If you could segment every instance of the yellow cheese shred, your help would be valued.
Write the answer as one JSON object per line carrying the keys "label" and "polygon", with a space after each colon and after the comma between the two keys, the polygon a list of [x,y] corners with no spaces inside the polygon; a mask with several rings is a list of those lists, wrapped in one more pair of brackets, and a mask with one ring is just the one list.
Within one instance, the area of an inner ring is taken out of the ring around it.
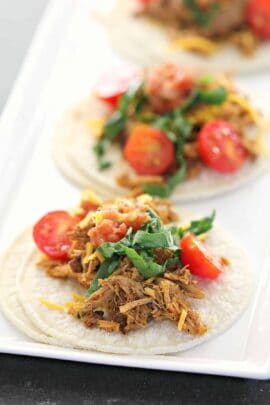
{"label": "yellow cheese shred", "polygon": [[173,49],[184,49],[200,53],[206,55],[210,55],[216,52],[219,48],[219,47],[215,42],[205,38],[194,35],[189,35],[191,36],[184,36],[180,38],[180,37],[176,39],[171,42],[171,45]]}
{"label": "yellow cheese shred", "polygon": [[184,309],[183,308],[178,322],[178,326],[177,326],[179,331],[182,331],[185,320],[187,316],[187,311]]}
{"label": "yellow cheese shred", "polygon": [[258,123],[260,120],[260,116],[258,112],[251,106],[247,99],[239,94],[235,93],[229,93],[228,97],[228,101],[235,103],[239,105],[249,114],[251,118],[254,123]]}
{"label": "yellow cheese shred", "polygon": [[73,292],[72,294],[72,298],[75,299],[73,300],[81,303],[84,303],[86,299],[86,298],[75,292]]}
{"label": "yellow cheese shred", "polygon": [[50,309],[61,311],[65,311],[65,307],[62,305],[58,304],[48,301],[47,300],[43,298],[39,298],[39,302],[43,305]]}
{"label": "yellow cheese shred", "polygon": [[99,137],[102,135],[102,131],[104,126],[105,121],[103,119],[99,118],[89,118],[86,120],[86,124],[91,131],[95,137]]}
{"label": "yellow cheese shred", "polygon": [[70,309],[75,309],[81,307],[82,305],[82,303],[67,301],[69,302],[65,302],[65,307],[69,309],[72,308]]}

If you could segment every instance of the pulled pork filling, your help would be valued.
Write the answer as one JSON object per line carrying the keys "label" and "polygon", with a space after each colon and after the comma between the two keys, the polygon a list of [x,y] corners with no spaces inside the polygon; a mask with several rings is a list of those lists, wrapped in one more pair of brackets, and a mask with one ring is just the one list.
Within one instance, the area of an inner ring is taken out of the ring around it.
{"label": "pulled pork filling", "polygon": [[201,35],[216,41],[224,39],[236,44],[242,52],[248,55],[253,53],[258,43],[258,40],[253,32],[249,29],[246,19],[246,11],[247,0],[199,0],[195,1],[183,0],[152,0],[145,2],[139,2],[137,13],[144,16],[150,17],[167,25],[172,33],[174,28],[176,30],[175,35],[179,35],[179,30],[182,36]]}
{"label": "pulled pork filling", "polygon": [[107,331],[120,331],[124,333],[134,330],[144,328],[153,320],[170,320],[178,323],[182,314],[184,314],[182,330],[187,333],[194,335],[201,335],[205,333],[207,328],[201,321],[198,313],[192,309],[189,298],[198,299],[204,298],[204,294],[193,279],[190,273],[186,268],[168,269],[162,276],[154,279],[145,280],[126,257],[121,262],[118,269],[108,278],[100,281],[101,288],[86,300],[85,304],[80,308],[74,308],[70,310],[71,314],[81,320],[88,327],[98,327]]}
{"label": "pulled pork filling", "polygon": [[[119,199],[103,203],[95,210],[90,210],[74,229],[70,236],[72,243],[68,259],[64,262],[43,257],[39,265],[50,277],[75,280],[88,290],[89,297],[73,307],[69,307],[69,313],[80,320],[88,327],[97,327],[108,332],[119,331],[123,333],[147,327],[150,322],[155,321],[167,320],[175,322],[179,330],[194,335],[203,335],[208,329],[201,320],[199,315],[192,307],[192,299],[204,299],[204,293],[199,287],[188,269],[181,265],[178,244],[174,242],[165,225],[177,220],[177,216],[173,211],[170,204],[167,200],[143,195],[136,199]],[[153,249],[144,250],[146,242],[139,242],[139,232],[144,232],[143,237],[163,233],[167,239],[168,247],[162,247],[152,245]],[[134,266],[139,251],[141,261],[148,260],[144,268],[139,260],[138,266]],[[113,262],[117,263],[112,269]],[[120,248],[124,249],[121,253]]]}

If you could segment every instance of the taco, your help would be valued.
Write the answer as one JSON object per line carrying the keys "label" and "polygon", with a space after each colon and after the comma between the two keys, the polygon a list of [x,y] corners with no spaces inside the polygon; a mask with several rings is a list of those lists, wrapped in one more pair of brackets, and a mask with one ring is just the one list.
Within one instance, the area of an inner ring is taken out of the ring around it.
{"label": "taco", "polygon": [[269,25],[270,21],[270,8],[268,0],[170,0],[166,1],[160,0],[145,1],[141,0],[126,1],[116,0],[113,9],[110,13],[102,13],[101,17],[107,29],[109,38],[116,50],[137,63],[146,65],[169,61],[183,64],[194,67],[206,68],[216,72],[221,70],[233,73],[239,71],[252,71],[269,67],[270,35]]}
{"label": "taco", "polygon": [[[82,187],[100,188],[105,195],[125,195],[128,189],[133,196],[143,192],[167,198],[171,193],[175,200],[186,200],[211,196],[237,187],[253,179],[269,165],[266,149],[263,145],[263,139],[266,133],[264,126],[264,118],[253,103],[260,100],[251,100],[227,78],[223,76],[214,77],[196,72],[188,72],[176,65],[167,64],[150,68],[143,71],[133,67],[124,67],[123,71],[111,72],[109,77],[102,77],[90,98],[65,114],[57,127],[53,147],[55,160],[64,175]],[[265,111],[266,105],[262,102],[259,107],[261,111]]]}
{"label": "taco", "polygon": [[[44,337],[48,337],[48,343],[84,349],[91,349],[112,353],[163,354],[188,349],[224,331],[238,318],[248,302],[251,293],[252,279],[247,256],[244,250],[214,223],[214,214],[208,217],[195,218],[183,211],[178,217],[168,201],[146,195],[135,198],[117,198],[102,202],[90,191],[84,193],[79,207],[71,212],[55,211],[46,214],[33,226],[33,234],[29,231],[16,241],[10,251],[14,253],[5,259],[6,266],[1,269],[1,279],[13,278],[13,284],[1,283],[1,306],[6,316],[22,331],[25,320],[25,333],[35,340],[44,342]],[[9,310],[5,310],[11,301],[5,302],[12,293],[23,310],[14,316],[18,306],[11,303]],[[23,250],[24,262],[18,255]],[[17,317],[22,319],[18,326]],[[38,333],[33,334],[33,327]],[[11,271],[11,277],[6,275]]]}

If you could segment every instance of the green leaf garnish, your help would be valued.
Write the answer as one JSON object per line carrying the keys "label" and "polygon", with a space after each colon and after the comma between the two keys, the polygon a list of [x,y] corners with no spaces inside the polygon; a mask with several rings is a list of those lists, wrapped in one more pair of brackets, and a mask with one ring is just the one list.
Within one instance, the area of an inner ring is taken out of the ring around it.
{"label": "green leaf garnish", "polygon": [[[180,265],[180,254],[179,241],[186,232],[191,232],[197,235],[208,232],[212,227],[215,216],[215,211],[211,216],[196,220],[191,222],[188,228],[167,227],[161,224],[160,219],[153,210],[149,209],[148,212],[150,218],[148,222],[142,226],[139,230],[134,233],[130,227],[124,238],[118,242],[114,243],[108,242],[103,243],[97,250],[103,256],[105,260],[100,266],[88,290],[88,294],[91,295],[100,288],[98,280],[108,278],[118,267],[120,262],[123,257],[128,257],[134,266],[145,279],[152,277],[156,277],[165,272],[165,270],[171,266]],[[155,250],[160,248],[170,250],[172,256],[163,264],[155,263]]]}
{"label": "green leaf garnish", "polygon": [[185,233],[190,232],[198,236],[207,232],[212,229],[214,220],[215,218],[215,211],[210,215],[212,216],[201,218],[203,219],[195,220],[191,221],[190,226],[187,228],[180,227],[177,230],[178,237],[181,239]]}
{"label": "green leaf garnish", "polygon": [[192,13],[193,17],[193,18],[198,24],[202,26],[206,26],[210,24],[219,9],[219,4],[215,2],[209,5],[209,7],[207,11],[206,10],[202,10],[197,3],[197,0],[184,0],[184,2],[187,8],[189,8]]}

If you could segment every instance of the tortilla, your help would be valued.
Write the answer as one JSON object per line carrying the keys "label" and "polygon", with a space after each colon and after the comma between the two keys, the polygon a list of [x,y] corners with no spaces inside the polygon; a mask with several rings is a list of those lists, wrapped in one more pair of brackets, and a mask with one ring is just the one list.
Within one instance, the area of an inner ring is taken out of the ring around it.
{"label": "tortilla", "polygon": [[[63,304],[71,299],[71,294],[75,292],[85,295],[85,290],[75,282],[70,280],[62,280],[50,278],[45,271],[38,269],[36,264],[39,254],[31,240],[31,232],[22,235],[13,246],[13,260],[5,258],[14,275],[18,277],[17,286],[11,284],[5,291],[6,285],[1,288],[3,295],[0,303],[10,321],[37,341],[44,341],[44,336],[50,335],[56,340],[58,345],[115,353],[130,354],[161,354],[182,351],[199,344],[226,330],[240,315],[248,303],[252,290],[253,278],[249,268],[249,261],[245,250],[220,228],[216,227],[209,233],[206,243],[215,255],[227,257],[229,264],[222,275],[216,281],[199,281],[201,286],[206,293],[206,298],[202,300],[193,300],[193,307],[199,311],[203,320],[210,328],[204,336],[193,336],[178,331],[176,325],[169,321],[152,322],[147,328],[131,332],[125,335],[118,332],[109,333],[99,329],[86,328],[83,323],[64,312],[50,309],[40,303],[38,299],[42,298],[54,303]],[[5,309],[9,306],[10,290],[18,299],[28,317],[24,330],[23,322],[17,322],[13,312],[17,310],[17,306],[12,306],[7,313]],[[26,260],[18,267],[19,252],[24,250],[27,245]],[[43,335],[29,332],[29,322],[35,325],[36,329],[42,331]]]}
{"label": "tortilla", "polygon": [[[104,171],[99,171],[97,167],[96,157],[93,152],[93,147],[96,140],[86,120],[105,116],[108,112],[108,108],[103,103],[91,97],[89,99],[82,102],[71,110],[66,112],[61,119],[56,129],[53,141],[53,154],[55,162],[65,177],[81,188],[91,188],[96,191],[104,197],[119,196],[123,196],[128,193],[128,189],[118,186],[115,180],[117,176],[124,172],[132,174],[133,170],[123,158],[121,149],[118,144],[109,144],[107,150],[107,159],[112,162],[112,166],[108,169]],[[205,167],[199,176],[193,179],[187,180],[177,186],[172,195],[172,200],[177,202],[209,197],[233,190],[253,180],[269,168],[269,158],[264,156],[259,158],[254,162],[248,161],[237,173],[225,175],[218,173]],[[262,112],[266,111],[267,105],[260,98],[249,92],[245,89],[243,93],[249,96],[258,110]]]}
{"label": "tortilla", "polygon": [[115,0],[115,5],[111,13],[107,13],[100,16],[108,32],[108,37],[116,51],[133,61],[145,66],[165,62],[173,62],[181,64],[190,68],[199,68],[217,72],[223,71],[233,73],[240,72],[252,72],[270,67],[270,43],[266,42],[260,44],[254,55],[248,57],[244,55],[232,44],[224,44],[218,52],[208,57],[200,55],[180,49],[173,49],[172,42],[166,28],[160,24],[143,17],[135,17],[132,11],[132,1]]}
{"label": "tortilla", "polygon": [[21,234],[12,245],[5,253],[2,257],[0,263],[1,268],[0,275],[0,306],[5,317],[11,321],[14,326],[23,333],[34,340],[42,343],[57,344],[57,341],[46,333],[41,332],[27,316],[23,308],[18,300],[17,289],[17,285],[16,281],[21,258],[27,256],[27,252],[33,248],[33,244],[29,236],[30,232],[28,231]]}

